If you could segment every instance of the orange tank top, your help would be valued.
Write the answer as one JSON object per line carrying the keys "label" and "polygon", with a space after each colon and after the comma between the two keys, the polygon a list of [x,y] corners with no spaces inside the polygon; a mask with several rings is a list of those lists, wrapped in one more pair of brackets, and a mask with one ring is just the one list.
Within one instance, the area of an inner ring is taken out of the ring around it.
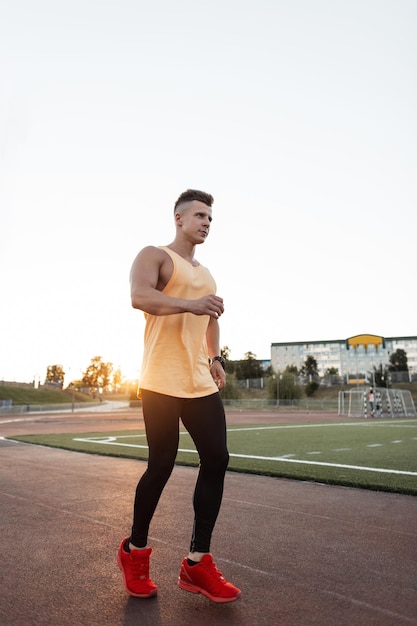
{"label": "orange tank top", "polygon": [[[178,314],[156,316],[145,313],[144,349],[138,396],[140,397],[142,389],[181,398],[203,397],[218,391],[210,373],[206,336],[206,332],[210,318],[207,314],[200,316],[187,312]],[[201,265],[194,266],[178,254],[166,247],[160,246],[170,257],[173,263],[173,274],[162,292],[169,296],[187,299],[196,299],[216,292],[216,284],[208,269]]]}

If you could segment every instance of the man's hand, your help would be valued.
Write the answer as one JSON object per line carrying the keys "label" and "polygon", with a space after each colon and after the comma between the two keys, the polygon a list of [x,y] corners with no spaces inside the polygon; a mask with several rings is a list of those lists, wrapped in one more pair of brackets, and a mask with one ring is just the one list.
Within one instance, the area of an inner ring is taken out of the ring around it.
{"label": "man's hand", "polygon": [[224,311],[224,306],[223,299],[213,294],[210,294],[199,299],[190,301],[189,311],[196,315],[209,315],[216,319],[220,317]]}
{"label": "man's hand", "polygon": [[221,390],[225,387],[226,381],[226,375],[224,369],[219,361],[212,361],[210,368],[210,372],[214,381],[218,387],[219,390]]}

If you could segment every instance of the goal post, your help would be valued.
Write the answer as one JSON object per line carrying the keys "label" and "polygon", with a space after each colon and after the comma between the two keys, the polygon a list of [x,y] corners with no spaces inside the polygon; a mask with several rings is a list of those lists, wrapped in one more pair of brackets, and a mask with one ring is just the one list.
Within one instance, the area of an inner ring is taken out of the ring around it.
{"label": "goal post", "polygon": [[385,418],[416,417],[416,409],[410,390],[378,388],[374,388],[374,405],[372,408],[368,399],[368,389],[361,388],[342,391],[339,392],[338,405],[338,414],[350,417],[357,417],[368,418],[375,417]]}

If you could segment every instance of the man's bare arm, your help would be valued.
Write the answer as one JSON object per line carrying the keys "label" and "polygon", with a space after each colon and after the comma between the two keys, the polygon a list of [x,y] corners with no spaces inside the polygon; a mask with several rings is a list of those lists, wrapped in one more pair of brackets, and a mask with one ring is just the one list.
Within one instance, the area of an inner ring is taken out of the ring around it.
{"label": "man's bare arm", "polygon": [[131,293],[131,300],[133,308],[139,309],[154,315],[170,315],[179,313],[190,312],[196,315],[209,315],[214,318],[219,317],[224,311],[223,300],[214,293],[199,299],[188,299],[174,298],[163,293],[162,290],[167,283],[172,272],[172,267],[170,259],[164,251],[154,247],[146,247],[138,254],[132,266],[130,275]]}
{"label": "man's bare arm", "polygon": [[[206,338],[209,357],[212,358],[220,355],[220,331],[218,321],[214,316],[210,320],[206,333]],[[210,369],[211,374],[219,389],[219,390],[223,389],[226,383],[226,376],[223,368],[220,362],[216,360],[217,361],[212,362]]]}

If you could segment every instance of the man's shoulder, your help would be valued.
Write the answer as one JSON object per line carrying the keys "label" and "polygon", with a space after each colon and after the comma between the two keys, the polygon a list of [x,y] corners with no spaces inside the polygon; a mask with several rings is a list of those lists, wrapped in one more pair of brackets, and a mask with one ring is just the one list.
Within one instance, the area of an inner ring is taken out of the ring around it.
{"label": "man's shoulder", "polygon": [[141,250],[138,255],[139,256],[143,258],[145,257],[151,259],[162,259],[166,258],[167,255],[163,248],[158,246],[148,245]]}
{"label": "man's shoulder", "polygon": [[168,254],[160,247],[149,245],[140,250],[137,255],[132,265],[132,269],[140,267],[149,267],[157,266],[161,267],[169,258]]}

